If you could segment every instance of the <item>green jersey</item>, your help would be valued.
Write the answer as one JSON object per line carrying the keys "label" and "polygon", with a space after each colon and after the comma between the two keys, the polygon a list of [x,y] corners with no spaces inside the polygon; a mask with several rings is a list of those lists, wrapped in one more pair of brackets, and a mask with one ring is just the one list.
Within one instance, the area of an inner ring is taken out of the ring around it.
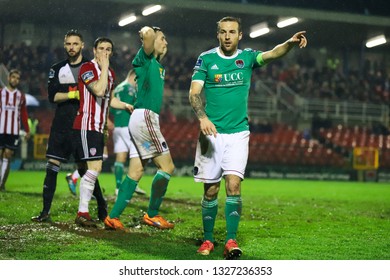
{"label": "green jersey", "polygon": [[204,82],[204,91],[206,103],[205,108],[206,114],[210,120],[216,127],[218,133],[234,133],[249,130],[247,111],[248,98],[251,81],[251,77],[253,69],[261,66],[256,59],[261,52],[250,49],[237,50],[236,54],[229,57],[223,55],[217,47],[201,54],[198,59],[194,68],[194,72],[191,80]]}
{"label": "green jersey", "polygon": [[137,96],[137,100],[135,104],[135,109],[140,108],[149,109],[159,115],[162,106],[164,86],[165,70],[164,68],[154,56],[153,54],[147,56],[142,47],[140,49],[134,58],[132,63],[136,72],[138,89]]}
{"label": "green jersey", "polygon": [[[126,80],[122,82],[115,88],[114,92],[114,96],[125,103],[134,104],[134,103],[136,99],[136,89]],[[127,127],[129,123],[130,115],[129,111],[111,108],[110,111],[114,116],[114,126],[117,127]]]}

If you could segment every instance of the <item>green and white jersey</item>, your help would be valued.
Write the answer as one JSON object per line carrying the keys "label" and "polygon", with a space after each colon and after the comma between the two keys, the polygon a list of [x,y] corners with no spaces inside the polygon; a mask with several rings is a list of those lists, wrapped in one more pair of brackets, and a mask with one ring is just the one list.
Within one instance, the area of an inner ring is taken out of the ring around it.
{"label": "green and white jersey", "polygon": [[148,109],[158,114],[160,114],[163,98],[164,85],[165,71],[164,67],[157,61],[153,54],[147,56],[142,47],[140,49],[133,60],[132,64],[136,73],[138,89],[137,95],[137,99],[135,105],[135,109],[139,108]]}
{"label": "green and white jersey", "polygon": [[[133,105],[135,103],[137,92],[136,94],[136,89],[126,80],[122,82],[115,88],[114,92],[114,96],[123,102],[128,103]],[[130,114],[128,111],[111,108],[110,111],[114,116],[114,126],[117,127],[127,127],[129,122]]]}
{"label": "green and white jersey", "polygon": [[198,81],[203,84],[206,103],[205,108],[206,114],[210,120],[216,127],[218,133],[234,133],[249,130],[247,111],[248,98],[251,81],[251,77],[253,69],[264,65],[257,62],[256,58],[261,52],[250,49],[238,50],[233,56],[225,56],[217,47],[202,53],[199,57],[194,68],[194,72],[192,77],[192,81]]}

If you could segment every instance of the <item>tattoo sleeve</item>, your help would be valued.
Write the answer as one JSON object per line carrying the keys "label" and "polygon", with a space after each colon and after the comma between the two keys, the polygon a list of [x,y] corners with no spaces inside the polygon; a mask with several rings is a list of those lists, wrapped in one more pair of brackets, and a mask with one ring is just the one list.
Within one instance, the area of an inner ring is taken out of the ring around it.
{"label": "tattoo sleeve", "polygon": [[191,105],[198,119],[205,117],[206,117],[206,115],[203,104],[200,94],[191,94],[189,98],[190,102]]}

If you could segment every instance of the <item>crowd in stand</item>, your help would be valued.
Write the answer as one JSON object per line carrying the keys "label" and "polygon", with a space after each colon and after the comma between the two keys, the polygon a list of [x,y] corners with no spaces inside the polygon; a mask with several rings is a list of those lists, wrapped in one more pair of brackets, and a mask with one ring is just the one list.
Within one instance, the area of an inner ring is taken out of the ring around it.
{"label": "crowd in stand", "polygon": [[335,101],[356,101],[374,103],[390,103],[390,73],[388,73],[385,66],[372,63],[367,60],[360,69],[346,69],[339,60],[328,60],[325,66],[318,67],[313,59],[307,57],[305,58],[298,58],[296,63],[288,65],[284,62],[280,62],[269,65],[268,67],[262,68],[254,78],[264,81],[272,82],[277,81],[286,83],[290,88],[303,97],[308,98],[314,98],[327,99]]}
{"label": "crowd in stand", "polygon": [[[256,71],[252,77],[254,81],[259,80],[267,82],[284,82],[297,93],[306,98],[324,98],[336,101],[358,101],[376,103],[388,103],[390,99],[390,74],[386,70],[386,66],[372,63],[368,60],[358,69],[346,69],[339,60],[329,60],[325,66],[318,67],[315,60],[309,56],[304,57],[298,57],[296,63],[282,61],[273,63]],[[47,99],[47,76],[50,64],[64,58],[64,52],[62,47],[51,49],[41,45],[33,47],[22,44],[4,46],[0,53],[0,63],[4,64],[7,69],[16,68],[22,70],[22,77],[20,85],[21,90],[36,96],[42,100]],[[197,58],[193,56],[186,56],[169,53],[165,59],[166,77],[166,89],[169,95],[170,90],[183,90],[188,91],[194,64]],[[125,47],[118,47],[112,62],[112,66],[117,74],[117,83],[124,79],[131,61],[135,54],[135,50]],[[92,53],[87,50],[83,51],[87,57],[92,57]]]}

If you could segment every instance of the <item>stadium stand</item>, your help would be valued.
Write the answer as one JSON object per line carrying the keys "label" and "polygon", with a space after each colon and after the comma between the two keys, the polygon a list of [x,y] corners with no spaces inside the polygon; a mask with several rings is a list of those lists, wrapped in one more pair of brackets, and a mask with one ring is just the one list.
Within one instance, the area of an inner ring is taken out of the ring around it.
{"label": "stadium stand", "polygon": [[[342,64],[336,68],[328,67],[317,68],[312,58],[297,57],[297,62],[290,67],[277,63],[269,67],[262,68],[253,75],[253,86],[250,97],[249,113],[253,119],[251,130],[249,164],[258,165],[313,166],[322,167],[343,167],[349,164],[352,149],[359,146],[379,148],[380,152],[380,168],[390,168],[390,137],[385,126],[381,123],[374,133],[370,127],[371,119],[366,122],[361,122],[351,127],[344,124],[333,126],[331,121],[325,124],[320,122],[321,127],[297,130],[300,118],[309,123],[319,115],[330,117],[344,101],[348,101],[348,107],[355,103],[366,111],[373,106],[371,116],[380,111],[379,121],[387,114],[388,120],[388,111],[378,110],[382,106],[388,107],[390,86],[389,76],[381,65],[371,65],[359,73],[355,70],[342,71]],[[192,163],[199,131],[197,123],[189,106],[187,94],[191,77],[193,64],[197,57],[190,56],[186,57],[169,53],[165,63],[167,68],[165,104],[161,116],[162,131],[168,141],[174,159],[178,162]],[[24,44],[6,46],[2,49],[1,61],[6,68],[20,68],[22,72],[22,90],[36,96],[41,102],[39,109],[34,108],[36,117],[39,121],[39,133],[49,133],[53,114],[52,105],[47,102],[47,93],[46,84],[49,65],[64,55],[61,48],[49,49],[43,46],[32,47]],[[113,68],[122,61],[129,61],[134,55],[134,50],[124,49],[117,53]],[[123,67],[117,67],[118,81],[127,73]],[[294,103],[306,104],[313,109],[301,110]],[[351,107],[340,119],[345,119],[345,114],[351,117],[355,107]],[[324,104],[327,104],[330,114],[324,115]],[[286,118],[280,117],[285,112],[289,122],[285,122]],[[299,120],[292,122],[291,114]],[[358,114],[356,120],[362,120],[362,116]],[[110,141],[108,150],[112,150],[112,142]]]}

